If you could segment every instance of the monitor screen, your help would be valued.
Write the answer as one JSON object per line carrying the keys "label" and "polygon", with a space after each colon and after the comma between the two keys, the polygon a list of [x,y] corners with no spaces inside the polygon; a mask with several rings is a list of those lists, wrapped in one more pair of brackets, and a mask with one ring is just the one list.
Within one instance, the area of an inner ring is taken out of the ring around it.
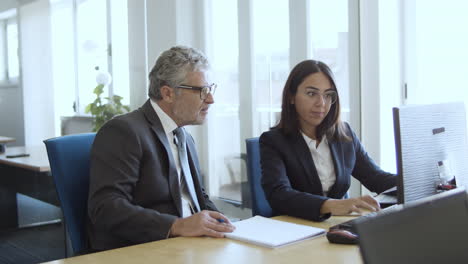
{"label": "monitor screen", "polygon": [[398,179],[397,184],[397,203],[404,203],[426,197],[437,193],[437,185],[443,181],[455,177],[458,184],[466,186],[468,169],[465,108],[463,103],[447,103],[443,104],[405,106],[393,108],[394,128]]}

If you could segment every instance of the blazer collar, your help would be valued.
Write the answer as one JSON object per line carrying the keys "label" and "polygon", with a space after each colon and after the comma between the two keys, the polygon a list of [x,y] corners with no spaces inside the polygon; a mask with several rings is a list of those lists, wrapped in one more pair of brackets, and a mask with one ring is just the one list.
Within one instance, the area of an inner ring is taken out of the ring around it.
{"label": "blazer collar", "polygon": [[343,197],[336,197],[338,192],[340,192],[339,188],[339,184],[336,184],[344,181],[340,178],[344,177],[342,170],[343,166],[340,162],[344,161],[344,157],[338,155],[343,155],[343,152],[339,150],[341,146],[342,145],[338,144],[335,140],[329,140],[329,145],[331,152],[332,160],[333,160],[336,178],[335,183],[330,189],[328,193],[328,196],[333,198],[337,198],[341,199]]}
{"label": "blazer collar", "polygon": [[174,201],[180,216],[182,215],[182,203],[178,175],[174,159],[172,154],[171,156],[171,149],[166,135],[160,120],[153,107],[151,103],[149,98],[141,108],[141,110],[150,124],[152,129],[161,143],[164,147],[169,161],[168,167],[169,177],[169,183],[172,197]]}

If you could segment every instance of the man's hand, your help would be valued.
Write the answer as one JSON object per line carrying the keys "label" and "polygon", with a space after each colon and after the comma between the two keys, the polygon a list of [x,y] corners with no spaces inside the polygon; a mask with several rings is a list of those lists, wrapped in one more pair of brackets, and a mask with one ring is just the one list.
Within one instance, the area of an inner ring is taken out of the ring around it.
{"label": "man's hand", "polygon": [[206,236],[220,238],[224,237],[224,232],[230,232],[234,231],[235,227],[231,223],[227,217],[218,212],[212,211],[204,210],[189,217],[184,218],[180,218],[175,221],[171,227],[170,234],[171,237],[180,236],[192,237],[199,236]]}
{"label": "man's hand", "polygon": [[365,211],[380,211],[380,205],[372,196],[367,195],[356,198],[346,199],[341,200],[331,199],[325,201],[322,205],[321,210],[321,214],[325,214],[330,213],[333,215],[343,215],[350,214],[354,212],[361,214]]}

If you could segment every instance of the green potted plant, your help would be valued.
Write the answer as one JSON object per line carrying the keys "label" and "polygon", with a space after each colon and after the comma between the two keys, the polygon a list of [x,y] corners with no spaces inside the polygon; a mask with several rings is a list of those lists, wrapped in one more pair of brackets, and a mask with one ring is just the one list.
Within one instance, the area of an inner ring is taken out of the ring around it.
{"label": "green potted plant", "polygon": [[85,113],[91,113],[93,120],[93,132],[97,132],[104,124],[106,122],[112,118],[117,115],[126,113],[130,111],[129,106],[121,104],[123,97],[118,95],[114,95],[111,97],[104,97],[104,99],[108,101],[105,104],[100,96],[103,94],[105,85],[109,84],[111,80],[110,74],[106,73],[100,73],[96,78],[98,84],[95,88],[93,92],[96,96],[96,99],[91,103],[87,105],[85,109]]}

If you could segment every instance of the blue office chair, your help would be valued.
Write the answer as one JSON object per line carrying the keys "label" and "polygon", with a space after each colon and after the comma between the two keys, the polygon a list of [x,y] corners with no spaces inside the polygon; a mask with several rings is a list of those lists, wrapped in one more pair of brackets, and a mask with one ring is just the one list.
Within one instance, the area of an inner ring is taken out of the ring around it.
{"label": "blue office chair", "polygon": [[84,134],[77,134],[49,139],[44,141],[46,146],[52,175],[54,180],[64,219],[67,234],[71,242],[73,255],[86,253],[88,248],[87,243],[86,223],[87,221],[87,205],[89,182],[90,160],[90,151],[95,137],[95,133],[88,133]]}
{"label": "blue office chair", "polygon": [[261,185],[261,172],[260,159],[259,138],[252,138],[246,139],[247,157],[247,174],[251,192],[252,204],[252,216],[259,215],[266,217],[270,217],[273,216],[273,211],[265,197],[263,189]]}

